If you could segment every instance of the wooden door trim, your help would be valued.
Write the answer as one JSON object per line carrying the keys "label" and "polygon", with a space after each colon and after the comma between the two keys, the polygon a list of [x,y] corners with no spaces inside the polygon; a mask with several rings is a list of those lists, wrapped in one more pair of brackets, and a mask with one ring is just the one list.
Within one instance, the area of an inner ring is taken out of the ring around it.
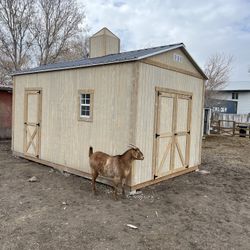
{"label": "wooden door trim", "polygon": [[[37,146],[35,149],[35,153],[37,158],[39,158],[41,149],[41,129],[42,109],[42,88],[25,88],[24,91],[24,133],[23,148],[24,154],[30,156],[30,157],[34,157],[34,155],[29,154],[27,151],[29,147],[27,147],[27,126],[36,126],[35,130],[37,130]],[[37,115],[38,125],[35,123],[29,123],[28,125],[28,96],[31,95],[36,95],[34,94],[39,94],[38,96],[37,111]]]}
{"label": "wooden door trim", "polygon": [[[190,138],[191,122],[191,118],[192,100],[193,94],[190,92],[176,90],[167,88],[159,87],[155,87],[155,111],[154,122],[153,145],[153,155],[152,160],[153,158],[152,171],[152,179],[156,179],[158,174],[159,174],[159,170],[157,170],[157,160],[158,150],[157,142],[158,138],[171,137],[171,142],[168,143],[171,145],[170,152],[171,155],[170,160],[170,173],[174,172],[179,170],[174,169],[175,157],[175,148],[177,148],[182,163],[184,168],[189,167],[190,153]],[[172,124],[172,133],[167,133],[163,136],[155,137],[158,131],[160,107],[160,96],[165,97],[169,97],[173,98]],[[187,128],[187,132],[183,131],[178,132],[176,131],[177,119],[178,103],[178,99],[183,99],[188,100]],[[186,144],[185,159],[180,149],[179,143],[177,146],[178,141],[174,142],[177,140],[176,135],[182,136],[186,135]],[[169,144],[166,148],[168,149]],[[165,156],[166,151],[163,155]],[[157,178],[163,178],[162,177]]]}
{"label": "wooden door trim", "polygon": [[187,125],[187,129],[188,133],[186,135],[186,145],[185,160],[186,160],[185,163],[187,167],[189,167],[190,157],[190,152],[191,136],[191,122],[192,106],[192,99],[191,99],[189,100],[188,101],[188,110]]}
{"label": "wooden door trim", "polygon": [[155,91],[158,92],[162,92],[168,94],[166,93],[177,94],[187,96],[187,95],[192,97],[193,96],[192,92],[178,90],[169,88],[161,87],[155,87]]}
{"label": "wooden door trim", "polygon": [[[37,128],[36,126],[35,129],[32,134],[29,129],[27,128],[29,127],[26,127],[27,135],[29,135],[29,143],[25,145],[25,151],[26,153],[31,145],[35,148],[33,149],[36,150],[36,147],[33,140],[34,140],[34,136],[35,138],[37,131],[38,133]],[[27,141],[27,138],[26,139]]]}
{"label": "wooden door trim", "polygon": [[163,166],[165,161],[167,157],[169,152],[171,153],[172,143],[172,141],[168,142],[168,143],[162,158],[158,169],[156,167],[156,171],[155,175],[158,176],[158,174]]}
{"label": "wooden door trim", "polygon": [[[178,103],[178,99],[184,99],[188,101],[187,120],[187,125],[186,130],[188,131],[179,131],[181,132],[176,131],[176,128],[175,131],[174,130],[176,136],[175,137],[176,142],[175,145],[177,149],[179,156],[180,159],[183,167],[187,168],[189,167],[190,151],[190,140],[191,122],[191,116],[192,100],[192,96],[180,97],[178,94],[177,96],[176,103]],[[186,136],[185,155],[185,159],[183,156],[180,146],[178,142],[178,136]],[[176,115],[176,120],[177,118],[177,113]],[[173,168],[174,170],[174,167]]]}

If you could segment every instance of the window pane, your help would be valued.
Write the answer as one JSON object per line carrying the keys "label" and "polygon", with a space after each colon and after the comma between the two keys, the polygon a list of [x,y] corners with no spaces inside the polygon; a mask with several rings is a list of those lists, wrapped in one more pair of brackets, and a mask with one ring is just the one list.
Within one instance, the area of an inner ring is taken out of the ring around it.
{"label": "window pane", "polygon": [[88,111],[90,110],[90,106],[83,106],[83,110]]}
{"label": "window pane", "polygon": [[82,116],[90,116],[90,106],[87,106],[81,105],[81,113],[80,111],[81,115]]}
{"label": "window pane", "polygon": [[80,96],[81,104],[84,104],[85,96],[85,94],[81,94]]}

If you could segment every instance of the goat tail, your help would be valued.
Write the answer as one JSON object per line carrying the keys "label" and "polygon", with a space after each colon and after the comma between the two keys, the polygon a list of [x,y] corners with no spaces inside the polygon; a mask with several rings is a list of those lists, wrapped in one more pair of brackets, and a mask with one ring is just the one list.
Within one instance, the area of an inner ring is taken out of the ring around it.
{"label": "goat tail", "polygon": [[93,147],[91,145],[89,148],[89,158],[93,153]]}

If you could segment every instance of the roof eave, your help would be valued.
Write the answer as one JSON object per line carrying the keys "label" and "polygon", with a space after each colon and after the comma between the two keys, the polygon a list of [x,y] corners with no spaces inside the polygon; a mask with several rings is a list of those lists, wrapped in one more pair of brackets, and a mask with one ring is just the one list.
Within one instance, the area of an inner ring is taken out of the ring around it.
{"label": "roof eave", "polygon": [[73,69],[86,68],[95,66],[99,66],[108,65],[122,63],[137,61],[150,57],[164,53],[175,49],[180,48],[182,49],[184,53],[189,59],[205,80],[207,80],[208,79],[204,72],[202,70],[188,52],[185,48],[185,45],[182,43],[178,44],[177,44],[169,48],[163,49],[149,54],[134,58],[120,61],[115,61],[100,63],[85,65],[72,66],[57,68],[48,69],[40,70],[42,69],[31,71],[15,72],[10,75],[13,76],[25,75],[29,74],[42,73],[49,72],[67,70]]}
{"label": "roof eave", "polygon": [[203,80],[208,80],[208,78],[201,68],[200,67],[192,57],[186,49],[184,45],[182,48],[182,49],[185,54],[193,64],[195,67],[203,77],[205,79]]}
{"label": "roof eave", "polygon": [[168,48],[166,48],[166,49],[151,53],[152,54],[143,55],[145,56],[138,57],[139,60],[143,59],[157,55],[167,52],[171,50],[176,49],[182,47],[184,47],[184,44],[178,44],[178,45]]}
{"label": "roof eave", "polygon": [[157,55],[170,51],[175,49],[180,48],[184,51],[185,55],[189,58],[194,65],[196,69],[197,69],[204,79],[204,80],[208,80],[208,78],[203,71],[192,57],[186,49],[184,44],[182,43],[180,44],[179,44],[170,48],[165,48],[167,49],[159,51],[143,56],[142,56],[138,58],[139,60],[143,59]]}
{"label": "roof eave", "polygon": [[221,89],[223,90],[216,90],[216,92],[250,92],[250,89],[230,89],[232,90],[226,89],[227,90],[223,89],[225,90]]}
{"label": "roof eave", "polygon": [[39,73],[43,73],[57,71],[68,70],[73,69],[86,68],[96,66],[100,66],[113,64],[124,63],[129,62],[138,61],[138,58],[135,58],[127,60],[110,62],[102,63],[87,65],[83,65],[67,67],[58,68],[48,69],[33,71],[25,72],[19,72],[11,74],[12,77],[22,75],[32,74]]}

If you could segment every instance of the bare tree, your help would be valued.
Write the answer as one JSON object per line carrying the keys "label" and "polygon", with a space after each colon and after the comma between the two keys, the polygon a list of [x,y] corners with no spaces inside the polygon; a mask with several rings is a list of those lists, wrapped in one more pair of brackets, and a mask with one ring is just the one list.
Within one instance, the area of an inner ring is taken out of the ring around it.
{"label": "bare tree", "polygon": [[84,7],[80,6],[76,0],[0,0],[0,80],[4,82],[11,82],[10,72],[19,70],[25,67],[51,63],[61,60],[68,60],[81,58],[87,55],[87,42],[86,38],[87,30],[83,24],[85,17]]}
{"label": "bare tree", "polygon": [[70,41],[65,44],[65,48],[61,51],[60,55],[57,57],[56,61],[63,61],[76,60],[80,59],[87,58],[89,54],[89,36],[83,33],[79,33],[81,34],[75,36],[74,39],[70,39]]}
{"label": "bare tree", "polygon": [[37,57],[40,65],[44,64],[53,63],[59,60],[63,56],[61,56],[67,49],[70,43],[74,40],[75,36],[81,32],[81,28],[80,26],[82,22],[85,17],[83,8],[81,9],[77,4],[76,0],[38,0],[38,9],[40,10],[37,15],[36,20],[33,24],[32,31],[34,37],[38,48],[38,53]]}
{"label": "bare tree", "polygon": [[216,53],[209,57],[205,65],[204,70],[205,74],[207,75],[208,79],[205,86],[205,103],[208,104],[210,98],[212,98],[214,93],[216,93],[216,89],[217,90],[221,89],[226,86],[226,84],[229,79],[231,70],[232,70],[232,66],[233,56],[231,55],[226,55],[222,53]]}
{"label": "bare tree", "polygon": [[10,80],[7,75],[13,70],[19,70],[28,63],[29,58],[29,54],[33,39],[30,35],[29,30],[31,23],[32,16],[34,13],[34,0],[0,0],[0,69],[2,78],[6,81]]}

